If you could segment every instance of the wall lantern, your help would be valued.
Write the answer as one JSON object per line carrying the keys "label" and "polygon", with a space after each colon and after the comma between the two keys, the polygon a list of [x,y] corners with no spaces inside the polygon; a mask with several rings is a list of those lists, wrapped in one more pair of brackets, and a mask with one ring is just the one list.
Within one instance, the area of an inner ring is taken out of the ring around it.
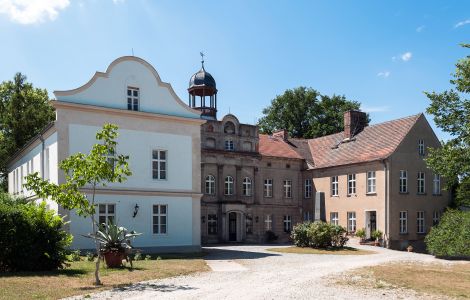
{"label": "wall lantern", "polygon": [[259,220],[259,216],[255,216],[255,221],[257,224]]}
{"label": "wall lantern", "polygon": [[202,216],[201,218],[201,222],[204,223],[205,223],[205,216]]}
{"label": "wall lantern", "polygon": [[139,209],[139,207],[137,203],[134,208],[133,217],[134,219],[138,213]]}

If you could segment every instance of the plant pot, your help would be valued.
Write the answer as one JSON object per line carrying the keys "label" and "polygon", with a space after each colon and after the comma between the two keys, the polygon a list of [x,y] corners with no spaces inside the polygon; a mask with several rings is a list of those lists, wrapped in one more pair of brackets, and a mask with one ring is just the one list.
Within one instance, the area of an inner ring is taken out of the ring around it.
{"label": "plant pot", "polygon": [[112,252],[111,251],[103,253],[104,259],[108,268],[116,268],[122,266],[122,261],[124,258],[124,253],[122,252]]}
{"label": "plant pot", "polygon": [[375,246],[380,246],[380,242],[377,240],[375,240],[374,243]]}
{"label": "plant pot", "polygon": [[360,238],[359,244],[362,245],[366,243],[365,238]]}

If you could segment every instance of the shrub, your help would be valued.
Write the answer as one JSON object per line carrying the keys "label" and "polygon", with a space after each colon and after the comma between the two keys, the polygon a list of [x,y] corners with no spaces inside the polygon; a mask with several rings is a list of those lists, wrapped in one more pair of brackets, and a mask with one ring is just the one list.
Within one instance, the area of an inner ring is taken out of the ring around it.
{"label": "shrub", "polygon": [[294,227],[292,232],[291,237],[295,245],[299,247],[326,248],[336,247],[340,248],[344,246],[348,240],[346,236],[346,229],[340,226],[326,223],[326,222],[317,221],[309,224],[309,222],[298,224]]}
{"label": "shrub", "polygon": [[62,268],[67,260],[67,256],[68,252],[67,247],[71,244],[72,236],[62,229],[64,222],[60,216],[55,215],[53,211],[46,209],[45,203],[38,205],[32,203],[26,204],[12,200],[10,196],[2,195],[0,201],[0,271],[28,271],[51,270]]}
{"label": "shrub", "polygon": [[136,254],[135,252],[134,259],[136,261],[143,260],[143,256],[142,256],[141,252],[137,252]]}
{"label": "shrub", "polygon": [[151,255],[146,255],[145,258],[146,261],[151,260],[152,256],[151,258]]}
{"label": "shrub", "polygon": [[358,237],[362,239],[364,239],[366,236],[366,232],[364,228],[360,228],[362,229],[358,229],[355,234]]}
{"label": "shrub", "polygon": [[71,261],[79,261],[81,260],[80,256],[81,254],[80,250],[74,250],[76,251],[71,251],[70,258]]}
{"label": "shrub", "polygon": [[433,227],[425,239],[427,250],[432,254],[438,257],[458,258],[463,257],[470,258],[470,211],[449,210],[444,213],[438,225]]}
{"label": "shrub", "polygon": [[382,238],[383,233],[379,230],[374,230],[371,234],[372,238],[376,240],[378,240]]}
{"label": "shrub", "polygon": [[86,260],[90,262],[94,261],[95,255],[95,254],[91,252],[87,252],[86,255]]}

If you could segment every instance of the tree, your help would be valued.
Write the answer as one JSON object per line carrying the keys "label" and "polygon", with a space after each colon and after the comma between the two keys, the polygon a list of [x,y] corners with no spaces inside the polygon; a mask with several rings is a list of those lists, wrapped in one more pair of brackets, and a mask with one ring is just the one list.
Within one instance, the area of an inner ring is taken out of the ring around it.
{"label": "tree", "polygon": [[[129,157],[121,154],[119,156],[115,151],[117,143],[115,140],[118,137],[117,126],[113,124],[104,124],[103,129],[96,134],[96,138],[100,143],[95,144],[92,148],[89,154],[78,153],[74,154],[60,162],[59,167],[64,172],[65,178],[65,182],[61,184],[57,184],[41,179],[37,172],[27,176],[25,187],[29,190],[33,191],[39,198],[45,199],[49,198],[68,210],[76,210],[77,214],[84,217],[89,216],[91,220],[93,234],[97,231],[95,219],[95,195],[97,186],[106,186],[107,183],[118,182],[122,182],[132,174],[127,163]],[[95,243],[98,256],[96,263],[95,276],[95,285],[101,284],[99,276],[100,254],[100,243],[95,238]],[[85,187],[92,187],[91,201],[81,189]]]}
{"label": "tree", "polygon": [[[467,57],[458,61],[456,65],[456,71],[450,82],[455,88],[441,93],[431,92],[425,92],[431,103],[427,110],[428,113],[433,115],[436,125],[444,131],[450,134],[452,138],[447,141],[442,141],[442,147],[435,149],[429,149],[429,154],[426,160],[427,164],[432,170],[446,178],[446,189],[450,189],[457,184],[455,203],[457,205],[466,205],[470,206],[470,99],[467,98],[470,91],[470,56]],[[463,47],[470,48],[470,44],[464,44]]]}
{"label": "tree", "polygon": [[54,109],[49,104],[48,92],[44,89],[34,88],[32,84],[26,81],[27,77],[18,72],[14,77],[12,81],[5,81],[0,84],[0,183],[2,183],[2,188],[6,191],[7,181],[7,172],[6,165],[8,160],[12,156],[30,140],[40,132],[44,127],[55,119]]}
{"label": "tree", "polygon": [[264,116],[259,120],[258,125],[262,133],[271,134],[277,130],[286,129],[290,136],[300,138],[313,138],[327,135],[339,132],[343,130],[343,116],[345,111],[352,110],[357,110],[361,107],[359,102],[347,100],[344,96],[335,95],[331,96],[322,95],[317,91],[311,88],[299,87],[298,88],[286,90],[283,95],[277,96],[268,107],[263,110]]}

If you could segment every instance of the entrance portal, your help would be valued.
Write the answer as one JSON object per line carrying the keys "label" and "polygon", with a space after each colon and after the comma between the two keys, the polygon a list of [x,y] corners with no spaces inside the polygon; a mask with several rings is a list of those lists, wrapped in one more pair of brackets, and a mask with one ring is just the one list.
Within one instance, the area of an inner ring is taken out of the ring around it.
{"label": "entrance portal", "polygon": [[233,241],[236,242],[237,240],[237,215],[235,212],[231,212],[230,214],[229,212],[229,241]]}
{"label": "entrance portal", "polygon": [[372,232],[376,230],[377,229],[376,216],[376,211],[367,211],[366,214],[366,238],[370,240]]}

